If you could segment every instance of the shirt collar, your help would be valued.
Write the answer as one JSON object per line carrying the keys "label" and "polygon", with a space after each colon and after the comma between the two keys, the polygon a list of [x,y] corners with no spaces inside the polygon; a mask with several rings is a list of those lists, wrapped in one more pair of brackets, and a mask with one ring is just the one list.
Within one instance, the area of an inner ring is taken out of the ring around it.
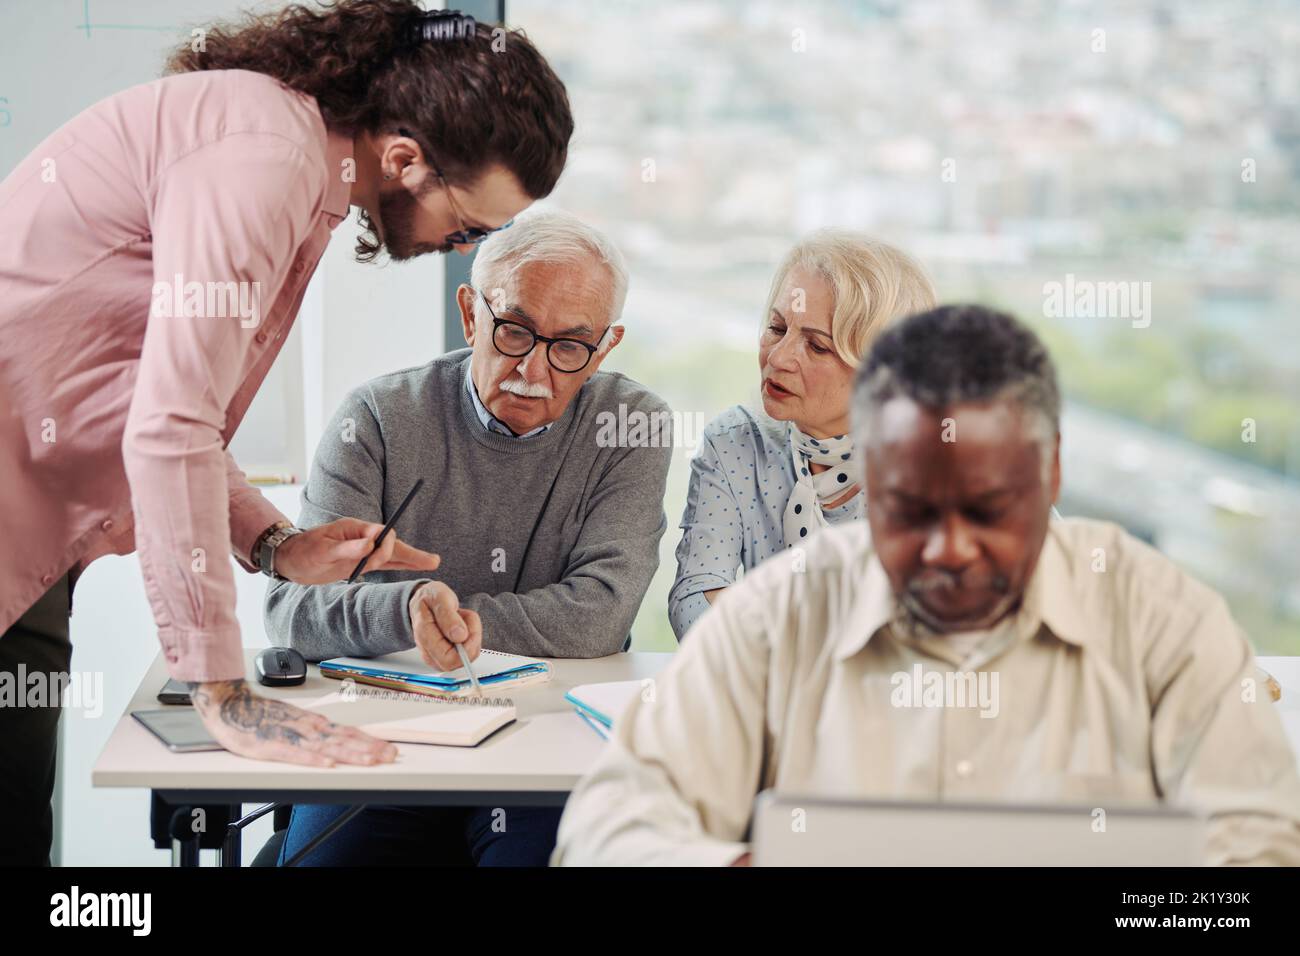
{"label": "shirt collar", "polygon": [[1073,585],[1076,577],[1094,573],[1089,564],[1093,559],[1092,553],[1076,554],[1071,551],[1061,531],[1065,519],[1052,519],[1032,578],[1024,599],[1024,607],[1048,628],[1052,634],[1067,643],[1080,647],[1085,646],[1088,634],[1097,632],[1089,604],[1083,601]]}
{"label": "shirt collar", "polygon": [[350,198],[351,182],[344,178],[345,161],[353,159],[353,141],[351,137],[327,130],[326,142],[327,186],[322,208],[337,221],[331,222],[331,228],[335,227],[350,215]]}
{"label": "shirt collar", "polygon": [[[1018,613],[1028,615],[1032,621],[1042,623],[1053,636],[1074,646],[1084,647],[1089,629],[1089,610],[1070,586],[1075,572],[1064,542],[1056,530],[1058,520],[1049,521],[1048,532]],[[867,551],[862,559],[866,565],[854,569],[861,583],[857,588],[853,611],[847,618],[852,623],[836,644],[835,657],[839,660],[847,659],[863,649],[874,635],[892,620],[897,606],[887,576],[873,549]],[[1035,625],[1026,632],[1035,633],[1040,629]],[[1091,573],[1086,565],[1078,573]]]}
{"label": "shirt collar", "polygon": [[877,632],[891,620],[894,612],[894,599],[888,578],[873,549],[868,548],[860,562],[849,571],[856,576],[861,583],[857,585],[853,611],[846,617],[850,624],[837,643],[835,650],[835,659],[844,660],[859,652]]}
{"label": "shirt collar", "polygon": [[479,397],[471,376],[468,362],[467,361],[465,375],[466,387],[469,393],[477,415],[484,428],[495,433],[504,435],[508,437],[528,438],[545,432],[550,426],[549,422],[518,436],[502,422],[490,413]]}

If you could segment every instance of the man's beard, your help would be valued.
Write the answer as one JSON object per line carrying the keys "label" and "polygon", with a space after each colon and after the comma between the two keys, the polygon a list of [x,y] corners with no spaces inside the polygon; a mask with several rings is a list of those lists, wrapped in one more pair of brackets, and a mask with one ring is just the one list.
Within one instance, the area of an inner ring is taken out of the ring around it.
{"label": "man's beard", "polygon": [[[393,261],[404,261],[430,253],[446,254],[453,250],[453,246],[446,242],[439,244],[413,243],[411,238],[415,214],[419,200],[433,188],[431,177],[427,177],[414,197],[407,189],[401,189],[379,195],[378,228],[368,215],[362,214],[359,220],[372,244],[383,249]],[[382,226],[383,238],[378,234]]]}
{"label": "man's beard", "polygon": [[925,592],[956,586],[961,580],[961,575],[940,571],[930,570],[909,580],[898,602],[903,613],[911,622],[936,633],[987,629],[1002,621],[1017,604],[1020,596],[1011,589],[1009,579],[1000,573],[995,573],[980,582],[983,587],[1000,595],[994,605],[981,618],[958,622],[946,621],[931,612],[922,602],[921,597]]}

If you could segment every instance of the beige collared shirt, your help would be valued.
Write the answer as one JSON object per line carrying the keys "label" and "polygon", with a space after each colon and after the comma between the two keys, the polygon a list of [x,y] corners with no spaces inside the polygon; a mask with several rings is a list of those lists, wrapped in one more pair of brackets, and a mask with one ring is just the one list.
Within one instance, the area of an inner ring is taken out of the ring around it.
{"label": "beige collared shirt", "polygon": [[1300,863],[1300,777],[1279,717],[1258,677],[1252,650],[1221,598],[1152,549],[1110,524],[1070,519],[1053,522],[1020,609],[965,656],[936,636],[909,636],[894,620],[896,604],[862,523],[824,530],[800,553],[773,557],[728,590],[688,634],[679,653],[648,694],[638,696],[616,723],[613,741],[567,802],[553,864],[726,864],[744,853],[754,797],[765,788],[812,795],[952,801],[993,800],[1101,805],[1161,802],[1198,809],[1209,815],[1207,863]]}

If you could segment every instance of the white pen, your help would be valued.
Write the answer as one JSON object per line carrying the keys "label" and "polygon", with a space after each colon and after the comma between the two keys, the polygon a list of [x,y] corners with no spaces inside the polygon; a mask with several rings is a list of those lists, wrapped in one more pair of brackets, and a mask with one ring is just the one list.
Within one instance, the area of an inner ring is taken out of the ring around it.
{"label": "white pen", "polygon": [[456,643],[455,646],[463,666],[468,673],[476,696],[482,698],[482,692],[480,684],[472,669],[471,664],[465,651],[462,644]]}

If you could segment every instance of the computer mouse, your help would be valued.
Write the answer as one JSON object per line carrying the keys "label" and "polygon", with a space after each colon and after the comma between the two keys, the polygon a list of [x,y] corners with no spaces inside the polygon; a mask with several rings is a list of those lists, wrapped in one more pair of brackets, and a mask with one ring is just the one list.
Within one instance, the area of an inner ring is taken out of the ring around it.
{"label": "computer mouse", "polygon": [[306,680],[307,664],[301,653],[291,648],[277,647],[269,647],[261,652],[256,659],[256,667],[259,683],[266,686],[291,686],[301,684]]}

